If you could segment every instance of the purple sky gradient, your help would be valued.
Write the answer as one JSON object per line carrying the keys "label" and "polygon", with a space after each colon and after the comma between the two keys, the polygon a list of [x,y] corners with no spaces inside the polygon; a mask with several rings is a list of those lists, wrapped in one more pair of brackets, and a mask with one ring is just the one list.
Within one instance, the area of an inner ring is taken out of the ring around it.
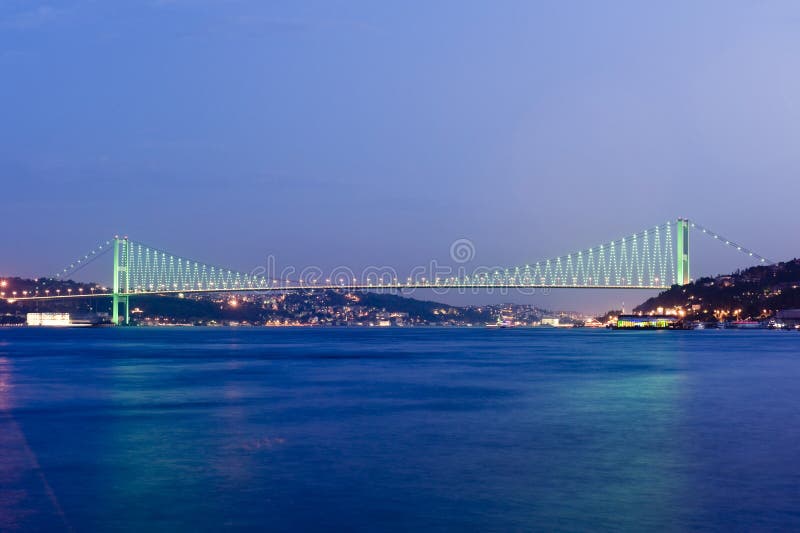
{"label": "purple sky gradient", "polygon": [[[3,223],[0,227],[0,275],[46,276],[116,232],[185,256],[248,271],[273,253],[283,265],[393,265],[401,272],[434,259],[447,262],[452,241],[465,237],[476,243],[476,263],[516,265],[584,248],[685,215],[770,257],[780,259],[798,256],[797,208],[800,185],[800,5],[796,2],[717,1],[699,2],[287,2],[238,1],[45,2],[11,0],[0,4],[0,167]],[[647,296],[610,292],[553,291],[548,296],[482,296],[465,299],[474,302],[515,300],[550,307],[603,309],[625,300],[632,305]],[[693,274],[724,272],[749,264],[707,243],[709,251],[698,251]]]}

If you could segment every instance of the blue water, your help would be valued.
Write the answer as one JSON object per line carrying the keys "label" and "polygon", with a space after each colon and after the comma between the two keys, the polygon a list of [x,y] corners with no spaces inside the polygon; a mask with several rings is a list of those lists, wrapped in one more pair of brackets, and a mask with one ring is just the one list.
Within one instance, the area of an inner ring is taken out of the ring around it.
{"label": "blue water", "polygon": [[800,527],[800,333],[763,331],[625,332],[581,330],[387,329],[173,329],[137,328],[48,330],[0,329],[0,530],[159,531],[265,530],[278,531],[389,531],[782,530]]}

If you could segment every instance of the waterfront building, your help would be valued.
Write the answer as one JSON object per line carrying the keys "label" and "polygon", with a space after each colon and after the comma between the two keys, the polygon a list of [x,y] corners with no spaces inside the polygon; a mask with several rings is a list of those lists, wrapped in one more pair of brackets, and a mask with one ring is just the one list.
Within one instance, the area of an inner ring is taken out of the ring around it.
{"label": "waterfront building", "polygon": [[70,326],[70,313],[36,313],[32,312],[27,314],[27,326]]}
{"label": "waterfront building", "polygon": [[618,329],[665,329],[674,328],[678,321],[678,317],[673,315],[646,315],[642,316],[636,315],[620,315],[617,319],[616,324],[613,326]]}

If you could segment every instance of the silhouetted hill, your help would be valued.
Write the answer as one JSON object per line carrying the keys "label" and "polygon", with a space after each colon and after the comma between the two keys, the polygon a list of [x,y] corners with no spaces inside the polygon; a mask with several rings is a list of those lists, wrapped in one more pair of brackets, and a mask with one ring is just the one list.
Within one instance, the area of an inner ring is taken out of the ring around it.
{"label": "silhouetted hill", "polygon": [[684,310],[690,319],[710,320],[732,318],[762,318],[773,315],[779,309],[800,308],[800,259],[793,260],[765,266],[758,266],[735,272],[729,275],[701,278],[685,286],[676,285],[636,307],[633,311],[646,313],[654,312],[660,307],[666,309],[676,308]]}
{"label": "silhouetted hill", "polygon": [[[282,293],[179,295],[130,296],[131,319],[139,323],[183,323],[206,324],[234,322],[256,324],[274,323],[283,324],[357,324],[366,325],[383,321],[408,324],[446,323],[457,324],[480,323],[492,320],[497,310],[493,307],[460,307],[393,294],[328,290],[306,291]],[[78,297],[70,299],[8,302],[0,299],[0,323],[22,323],[27,312],[66,312],[74,315],[89,314],[111,314],[111,298]],[[108,293],[108,289],[98,285],[50,279],[5,278],[1,289],[5,297],[22,297],[32,295],[65,295],[80,296],[101,293]]]}

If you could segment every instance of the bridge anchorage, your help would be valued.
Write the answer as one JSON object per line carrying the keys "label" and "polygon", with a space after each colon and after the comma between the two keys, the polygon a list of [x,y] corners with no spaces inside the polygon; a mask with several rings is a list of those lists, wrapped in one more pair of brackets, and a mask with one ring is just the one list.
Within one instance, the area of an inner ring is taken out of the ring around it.
{"label": "bridge anchorage", "polygon": [[[631,235],[583,250],[517,267],[487,270],[477,270],[473,273],[444,278],[370,279],[346,279],[274,280],[262,275],[233,270],[185,258],[118,235],[61,271],[56,277],[64,279],[111,250],[113,254],[112,293],[93,295],[112,298],[112,320],[116,324],[129,322],[129,300],[131,296],[202,293],[284,291],[319,289],[375,290],[430,289],[573,288],[613,289],[666,289],[676,284],[684,285],[690,282],[690,229],[694,229],[742,252],[761,263],[772,263],[763,257],[685,218],[678,218]],[[24,300],[88,297],[72,295],[68,296],[32,296],[13,299]]]}

